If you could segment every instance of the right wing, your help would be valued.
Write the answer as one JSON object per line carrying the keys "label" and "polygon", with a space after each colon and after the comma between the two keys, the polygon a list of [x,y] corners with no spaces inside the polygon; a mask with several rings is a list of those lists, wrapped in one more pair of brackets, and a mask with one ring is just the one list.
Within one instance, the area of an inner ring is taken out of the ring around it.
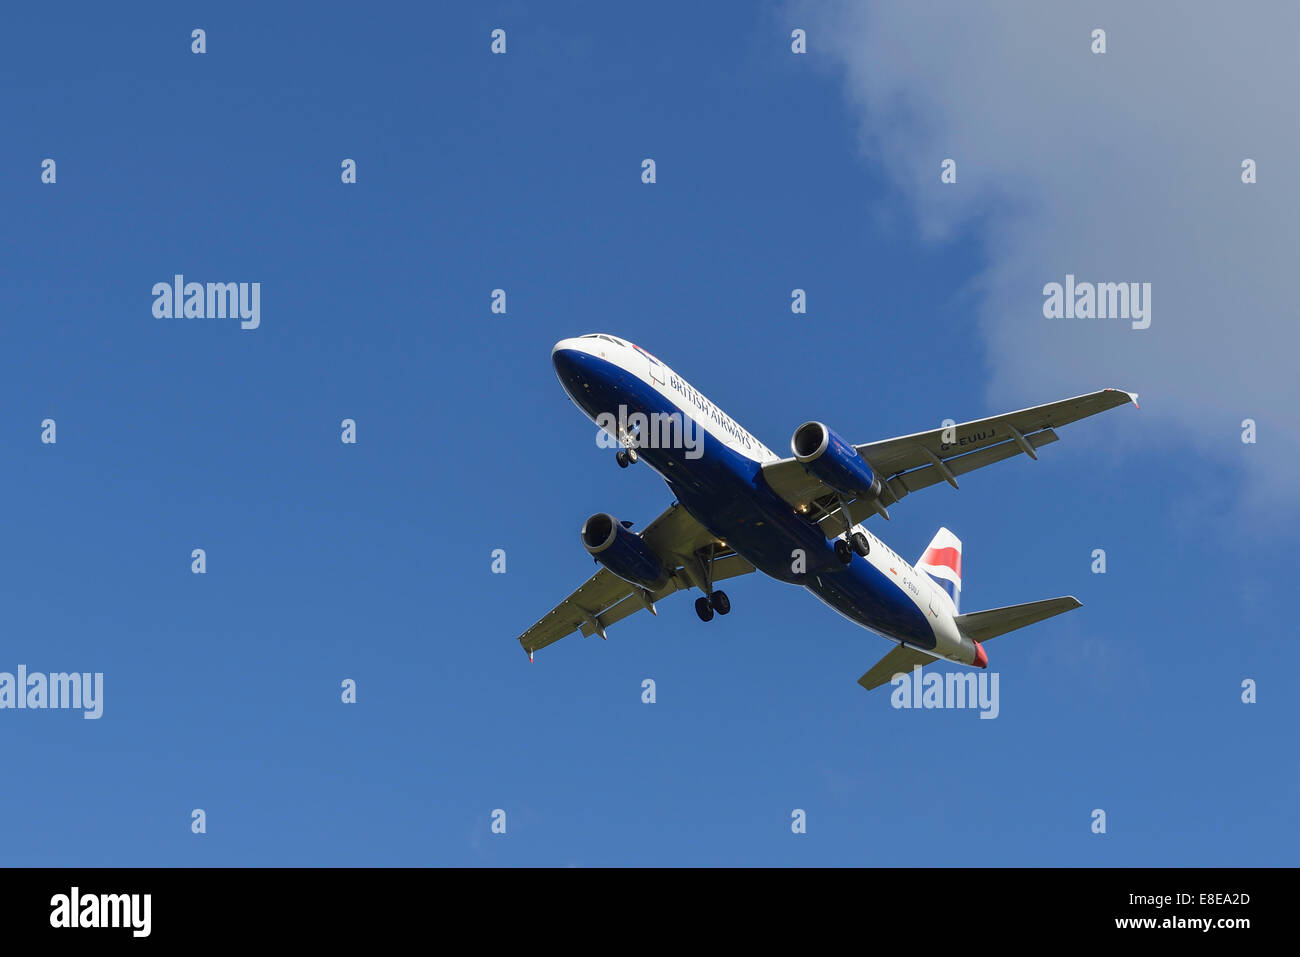
{"label": "right wing", "polygon": [[[1059,439],[1053,429],[1130,402],[1136,405],[1137,395],[1116,389],[1104,389],[1092,393],[971,422],[854,446],[882,483],[879,505],[887,508],[912,492],[946,480],[956,488],[956,476],[1024,453],[1036,459],[1036,449]],[[837,496],[792,457],[763,465],[763,475],[769,486],[783,499],[819,523],[829,538],[844,532]],[[868,500],[858,499],[848,506],[854,524],[877,512]]]}
{"label": "right wing", "polygon": [[531,657],[534,652],[574,632],[587,636],[599,633],[603,639],[607,627],[642,609],[653,610],[654,603],[684,588],[703,587],[711,557],[711,581],[715,582],[753,572],[755,567],[728,547],[724,546],[678,503],[674,503],[641,533],[642,538],[672,572],[667,583],[652,593],[619,578],[603,567],[533,626],[519,637],[520,644]]}

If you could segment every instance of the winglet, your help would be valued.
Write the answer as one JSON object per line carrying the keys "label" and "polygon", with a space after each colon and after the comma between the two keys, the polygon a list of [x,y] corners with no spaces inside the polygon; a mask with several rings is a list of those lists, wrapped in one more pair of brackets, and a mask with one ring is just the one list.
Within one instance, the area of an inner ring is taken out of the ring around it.
{"label": "winglet", "polygon": [[1133,392],[1129,392],[1126,390],[1119,390],[1111,388],[1108,388],[1104,391],[1120,391],[1127,395],[1135,408],[1140,408],[1138,401],[1138,393]]}

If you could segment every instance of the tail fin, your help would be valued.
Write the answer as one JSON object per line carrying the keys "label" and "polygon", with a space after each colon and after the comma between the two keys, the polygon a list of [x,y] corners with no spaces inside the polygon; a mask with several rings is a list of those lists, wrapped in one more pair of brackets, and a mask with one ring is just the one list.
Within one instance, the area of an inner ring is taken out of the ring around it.
{"label": "tail fin", "polygon": [[952,601],[954,613],[959,612],[962,574],[962,543],[952,532],[945,528],[940,528],[914,567],[930,576],[948,595]]}

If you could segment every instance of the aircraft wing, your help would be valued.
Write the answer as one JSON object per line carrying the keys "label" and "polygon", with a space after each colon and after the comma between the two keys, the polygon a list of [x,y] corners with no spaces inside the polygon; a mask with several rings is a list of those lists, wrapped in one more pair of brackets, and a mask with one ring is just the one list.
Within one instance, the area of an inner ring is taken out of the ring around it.
{"label": "aircraft wing", "polygon": [[706,572],[705,565],[712,557],[712,581],[716,582],[752,572],[755,566],[722,544],[678,503],[674,503],[642,532],[641,536],[672,572],[667,583],[653,593],[620,579],[603,567],[539,621],[518,638],[528,655],[577,631],[584,636],[599,634],[604,638],[607,627],[643,609],[653,610],[654,603],[681,589],[700,584]]}
{"label": "aircraft wing", "polygon": [[[970,422],[855,446],[858,452],[882,481],[879,505],[887,508],[911,492],[945,481],[957,488],[956,476],[1023,453],[1037,459],[1036,449],[1059,439],[1053,429],[1130,402],[1137,404],[1137,394],[1106,388],[1093,393]],[[770,487],[794,507],[810,512],[830,537],[844,532],[836,494],[791,457],[763,466],[763,474]],[[874,505],[860,498],[848,507],[855,524],[878,510]]]}

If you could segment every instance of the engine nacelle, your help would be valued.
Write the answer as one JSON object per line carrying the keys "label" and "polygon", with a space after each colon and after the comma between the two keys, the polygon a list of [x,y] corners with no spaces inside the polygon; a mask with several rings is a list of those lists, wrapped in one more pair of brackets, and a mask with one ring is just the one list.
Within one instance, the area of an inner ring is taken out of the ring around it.
{"label": "engine nacelle", "polygon": [[854,447],[822,423],[810,420],[794,431],[791,443],[792,453],[805,469],[835,491],[850,497],[879,497],[881,482]]}
{"label": "engine nacelle", "polygon": [[599,562],[620,579],[653,591],[665,584],[668,579],[668,572],[661,560],[639,535],[630,531],[608,513],[596,513],[584,522],[581,531],[582,542],[587,551]]}

